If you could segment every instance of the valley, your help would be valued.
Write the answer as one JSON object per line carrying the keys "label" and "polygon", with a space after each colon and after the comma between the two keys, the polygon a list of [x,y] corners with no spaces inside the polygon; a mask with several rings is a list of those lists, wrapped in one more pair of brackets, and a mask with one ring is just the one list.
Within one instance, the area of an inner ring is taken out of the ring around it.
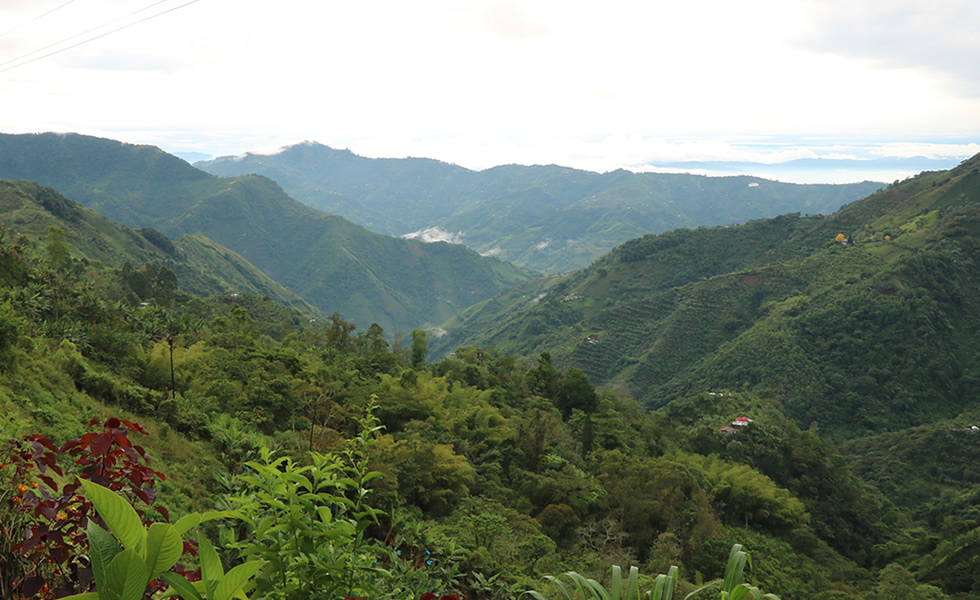
{"label": "valley", "polygon": [[[91,479],[120,491],[147,521],[170,520],[203,549],[198,557],[173,550],[189,572],[213,573],[215,560],[255,569],[233,589],[254,598],[519,598],[525,590],[557,598],[549,577],[573,571],[612,587],[611,565],[639,567],[638,587],[650,590],[661,572],[683,598],[717,597],[731,548],[742,543],[753,557],[743,581],[782,598],[854,600],[973,598],[980,590],[975,563],[980,541],[980,410],[971,392],[980,378],[980,268],[980,156],[888,185],[791,186],[750,178],[715,178],[510,166],[475,172],[428,159],[373,160],[314,144],[192,166],[155,148],[75,135],[0,135],[0,440],[0,508],[5,533],[0,539],[0,592],[25,598],[87,592],[100,577],[75,548],[87,544],[87,506],[71,479],[110,457],[146,476],[140,481],[110,468]],[[391,237],[430,226],[465,232],[461,245]],[[546,239],[563,240],[543,258],[528,250]],[[22,546],[21,530],[39,536]]]}

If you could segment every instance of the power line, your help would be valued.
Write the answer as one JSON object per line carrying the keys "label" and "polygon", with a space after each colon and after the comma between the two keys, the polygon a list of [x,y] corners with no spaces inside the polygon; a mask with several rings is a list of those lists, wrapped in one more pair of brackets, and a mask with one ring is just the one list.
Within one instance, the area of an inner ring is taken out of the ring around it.
{"label": "power line", "polygon": [[0,34],[0,38],[1,38],[19,29],[24,26],[31,24],[75,1],[76,0],[67,0],[66,2],[45,12],[6,31]]}
{"label": "power line", "polygon": [[[14,58],[0,63],[0,67],[17,62],[26,58],[82,36],[114,24],[161,4],[170,0],[158,0],[157,2],[131,12],[125,15],[68,37],[20,56]],[[45,57],[37,57],[38,60]],[[26,64],[33,61],[29,61],[22,64]],[[65,47],[63,50],[69,49]],[[53,53],[44,56],[49,56]]]}
{"label": "power line", "polygon": [[31,52],[7,61],[0,64],[0,73],[8,71],[43,59],[91,42],[128,28],[134,26],[195,3],[201,0],[191,0],[185,3],[146,17],[73,44],[17,64],[9,65],[45,50],[118,22],[170,0],[160,0],[155,3],[103,24]]}

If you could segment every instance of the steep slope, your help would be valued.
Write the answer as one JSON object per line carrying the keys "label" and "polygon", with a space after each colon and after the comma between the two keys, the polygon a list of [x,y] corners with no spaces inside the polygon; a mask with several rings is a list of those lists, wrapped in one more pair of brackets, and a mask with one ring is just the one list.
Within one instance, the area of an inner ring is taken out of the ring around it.
{"label": "steep slope", "polygon": [[226,185],[220,179],[190,167],[187,163],[152,146],[124,144],[109,140],[75,134],[46,133],[30,135],[0,134],[0,178],[37,181],[96,211],[109,219],[135,227],[152,226],[162,230],[167,221],[187,210],[202,197],[215,193]]}
{"label": "steep slope", "polygon": [[241,292],[267,296],[285,305],[316,314],[316,309],[254,267],[240,256],[199,234],[182,236],[172,241],[151,227],[137,230],[115,224],[92,210],[62,196],[52,189],[31,182],[0,180],[0,221],[9,239],[23,239],[38,247],[45,247],[49,242],[49,228],[56,227],[64,232],[64,241],[70,256],[88,263],[97,263],[117,269],[128,263],[137,268],[149,263],[165,266],[175,273],[181,290],[204,296],[216,294]]}
{"label": "steep slope", "polygon": [[973,348],[980,329],[977,252],[980,247],[980,156],[951,171],[924,174],[855,203],[828,217],[789,216],[732,227],[681,231],[629,241],[587,269],[550,281],[547,288],[512,290],[504,298],[475,307],[448,324],[442,350],[461,344],[491,345],[531,356],[547,349],[561,366],[582,368],[598,383],[628,390],[654,408],[708,389],[769,389],[780,397],[790,414],[803,424],[818,423],[822,430],[843,437],[904,428],[957,415],[972,403],[970,390],[980,376],[980,359]]}
{"label": "steep slope", "polygon": [[133,227],[151,226],[171,236],[200,232],[238,254],[327,314],[337,311],[363,327],[375,321],[389,331],[405,331],[428,323],[441,322],[460,309],[491,296],[508,286],[528,280],[532,274],[495,259],[485,258],[461,246],[431,245],[374,234],[339,217],[329,216],[295,201],[267,178],[254,176],[224,179],[209,175],[155,148],[75,135],[44,134],[27,136],[0,136],[0,177],[28,178],[46,185],[64,185],[63,192]]}
{"label": "steep slope", "polygon": [[176,233],[202,231],[220,243],[233,247],[258,267],[323,310],[338,310],[344,317],[362,325],[376,322],[387,330],[400,331],[447,319],[459,309],[483,300],[506,287],[528,280],[530,275],[500,260],[482,257],[468,249],[443,243],[429,244],[372,233],[339,217],[323,214],[291,199],[272,181],[263,177],[252,176],[233,179],[225,190],[199,203],[168,227]]}
{"label": "steep slope", "polygon": [[881,184],[869,183],[839,186],[786,184],[752,177],[707,177],[675,174],[633,173],[621,170],[602,174],[555,166],[502,166],[477,172],[429,159],[371,159],[306,141],[273,154],[248,154],[197,163],[203,170],[226,177],[256,172],[276,180],[294,197],[314,207],[348,218],[373,230],[391,235],[404,235],[435,227],[445,236],[453,236],[472,248],[542,272],[554,273],[584,267],[620,243],[639,236],[678,228],[730,224],[789,212],[828,213],[877,189]]}

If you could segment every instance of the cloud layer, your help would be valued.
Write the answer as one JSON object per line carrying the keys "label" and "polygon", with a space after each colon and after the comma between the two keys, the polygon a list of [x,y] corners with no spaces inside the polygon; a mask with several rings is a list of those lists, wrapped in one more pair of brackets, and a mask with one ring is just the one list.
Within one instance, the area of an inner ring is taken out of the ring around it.
{"label": "cloud layer", "polygon": [[[273,3],[262,0],[205,0],[164,14],[187,0],[102,0],[74,3],[33,22],[48,6],[18,0],[0,5],[0,22],[23,25],[0,38],[0,62],[17,67],[0,73],[0,131],[75,131],[219,156],[278,147],[308,138],[370,156],[428,156],[478,169],[504,163],[554,163],[591,169],[638,168],[656,161],[713,160],[773,161],[838,151],[826,147],[874,146],[882,153],[913,143],[932,151],[968,150],[980,137],[980,38],[980,5],[958,0],[874,2],[867,0],[698,0],[671,4],[613,0],[599,4],[561,1],[436,0],[329,3],[307,0]],[[33,63],[30,53],[88,30],[101,35],[107,23],[131,27]]]}

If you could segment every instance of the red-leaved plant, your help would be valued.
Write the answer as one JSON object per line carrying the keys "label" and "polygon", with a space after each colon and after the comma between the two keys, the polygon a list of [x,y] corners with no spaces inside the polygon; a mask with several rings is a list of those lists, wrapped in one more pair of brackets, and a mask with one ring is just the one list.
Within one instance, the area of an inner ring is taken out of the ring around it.
{"label": "red-leaved plant", "polygon": [[[150,468],[145,450],[127,437],[131,431],[147,436],[144,426],[123,419],[111,418],[103,422],[92,420],[87,426],[100,428],[68,442],[59,447],[43,435],[29,435],[20,440],[9,440],[5,455],[0,461],[0,468],[13,468],[13,473],[6,478],[18,487],[8,501],[8,509],[20,510],[26,517],[23,540],[10,548],[21,554],[28,566],[20,585],[22,594],[27,597],[49,590],[57,597],[72,593],[91,592],[93,577],[87,554],[86,528],[90,518],[102,524],[91,503],[80,491],[79,477],[90,480],[123,495],[133,504],[144,523],[152,521],[145,513],[152,508],[168,521],[170,516],[165,508],[155,505],[157,490],[153,487],[157,479],[164,480],[163,474]],[[185,542],[185,552],[195,552],[191,546]],[[146,507],[141,508],[136,498]]]}

